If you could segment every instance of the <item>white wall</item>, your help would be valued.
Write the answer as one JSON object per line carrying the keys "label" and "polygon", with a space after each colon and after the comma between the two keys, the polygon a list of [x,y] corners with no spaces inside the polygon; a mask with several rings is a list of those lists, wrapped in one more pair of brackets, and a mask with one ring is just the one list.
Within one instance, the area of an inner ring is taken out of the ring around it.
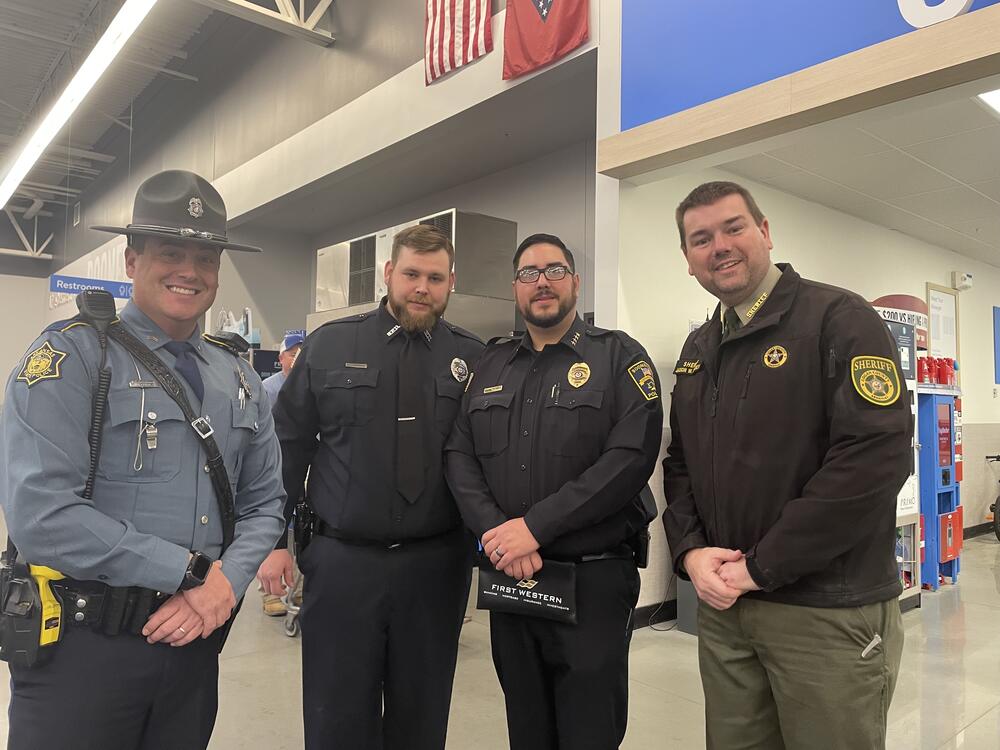
{"label": "white wall", "polygon": [[[4,384],[9,373],[21,363],[28,347],[47,325],[45,316],[48,297],[48,278],[31,278],[11,276],[0,276],[0,320],[4,321],[0,328],[0,371],[3,375]],[[0,390],[0,403],[5,396]]]}
{"label": "white wall", "polygon": [[[974,441],[967,441],[963,503],[966,507],[966,527],[982,523],[997,486],[980,453],[995,452],[978,435],[995,435],[1000,418],[1000,399],[994,397],[994,374],[992,306],[1000,306],[1000,269],[742,178],[735,179],[750,189],[769,221],[774,245],[773,260],[789,262],[804,276],[851,289],[870,300],[889,293],[910,294],[925,299],[925,282],[950,285],[951,270],[972,271],[976,286],[960,295],[960,336],[964,421]],[[618,325],[646,345],[659,371],[665,392],[672,390],[674,376],[670,374],[692,321],[703,321],[718,303],[688,275],[674,219],[675,206],[698,184],[713,179],[734,179],[733,175],[712,169],[641,186],[621,183],[620,259]],[[648,604],[672,595],[666,587],[670,577],[662,528],[655,524],[651,567],[644,572],[641,604]],[[663,507],[662,480],[658,470],[650,483]],[[666,424],[664,446],[669,438]]]}

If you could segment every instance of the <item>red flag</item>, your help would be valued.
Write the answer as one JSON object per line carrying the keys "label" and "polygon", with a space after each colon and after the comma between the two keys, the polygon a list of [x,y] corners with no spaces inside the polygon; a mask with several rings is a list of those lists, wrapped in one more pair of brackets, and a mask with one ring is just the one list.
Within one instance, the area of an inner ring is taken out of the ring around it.
{"label": "red flag", "polygon": [[587,0],[507,0],[505,26],[503,80],[511,79],[525,74],[557,60],[583,44],[589,37],[588,28],[589,12]]}
{"label": "red flag", "polygon": [[484,55],[493,49],[490,0],[426,0],[425,47],[425,80],[427,85],[451,71]]}

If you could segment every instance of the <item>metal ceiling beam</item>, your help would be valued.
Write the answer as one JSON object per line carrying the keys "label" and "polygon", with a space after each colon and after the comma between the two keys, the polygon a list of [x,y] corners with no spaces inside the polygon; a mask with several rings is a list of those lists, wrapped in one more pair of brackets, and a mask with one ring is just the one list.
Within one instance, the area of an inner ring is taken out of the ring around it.
{"label": "metal ceiling beam", "polygon": [[38,260],[52,261],[53,257],[50,253],[29,254],[27,251],[4,248],[0,248],[0,255],[20,257]]}
{"label": "metal ceiling beam", "polygon": [[[69,147],[64,144],[54,144],[45,152],[51,155],[57,153],[68,153],[70,157],[80,158],[107,163],[111,163],[115,161],[116,157],[110,155],[81,148]],[[17,141],[17,137],[0,133],[0,144],[12,144]]]}
{"label": "metal ceiling beam", "polygon": [[285,34],[322,46],[329,46],[336,40],[329,32],[316,28],[320,19],[332,3],[332,0],[321,0],[311,15],[303,20],[301,16],[304,6],[297,12],[291,0],[274,0],[277,10],[272,10],[252,3],[247,0],[193,0],[199,4],[220,11]]}
{"label": "metal ceiling beam", "polygon": [[[24,206],[20,206],[13,204],[8,204],[7,208],[13,212],[22,214],[26,212],[30,207]],[[37,216],[48,217],[52,217],[55,215],[49,211],[42,210],[37,213]]]}

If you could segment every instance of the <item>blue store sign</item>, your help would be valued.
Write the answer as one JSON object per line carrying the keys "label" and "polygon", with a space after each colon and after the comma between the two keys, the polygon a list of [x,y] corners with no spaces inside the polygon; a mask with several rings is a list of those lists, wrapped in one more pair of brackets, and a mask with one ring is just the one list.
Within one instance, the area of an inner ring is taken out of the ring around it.
{"label": "blue store sign", "polygon": [[623,131],[730,94],[951,18],[1000,3],[1000,0],[760,0],[752,3],[741,0],[623,0],[622,37],[622,126]]}
{"label": "blue store sign", "polygon": [[107,291],[117,298],[124,299],[130,299],[132,292],[132,283],[126,282],[114,281],[57,275],[51,275],[50,280],[50,292],[62,293],[75,295],[87,289],[99,289]]}

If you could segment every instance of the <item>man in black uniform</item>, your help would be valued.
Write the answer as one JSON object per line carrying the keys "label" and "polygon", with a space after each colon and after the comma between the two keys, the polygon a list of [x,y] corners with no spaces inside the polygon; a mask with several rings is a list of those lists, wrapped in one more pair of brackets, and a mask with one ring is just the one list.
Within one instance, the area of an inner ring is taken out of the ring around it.
{"label": "man in black uniform", "polygon": [[528,332],[517,339],[494,340],[484,351],[446,449],[447,476],[466,523],[481,540],[485,557],[515,579],[531,578],[549,560],[577,562],[577,625],[565,624],[539,618],[490,612],[494,664],[505,694],[511,750],[606,750],[620,746],[627,720],[627,665],[632,613],[638,597],[639,579],[630,541],[648,522],[637,496],[652,473],[661,440],[662,411],[656,374],[643,347],[624,333],[588,326],[575,314],[580,281],[571,253],[557,236],[538,234],[523,240],[514,257],[516,302]]}
{"label": "man in black uniform", "polygon": [[676,571],[691,579],[699,596],[699,645],[709,749],[884,748],[886,715],[898,672],[903,640],[898,600],[899,575],[894,555],[896,498],[910,467],[912,424],[908,395],[898,369],[898,352],[885,324],[866,301],[849,291],[803,279],[789,265],[772,265],[769,223],[744,187],[717,181],[697,187],[678,207],[676,217],[690,273],[721,302],[713,318],[688,337],[674,370],[677,379],[671,406],[671,444],[663,464],[667,509],[663,517]]}
{"label": "man in black uniform", "polygon": [[293,498],[300,498],[309,468],[309,502],[317,517],[312,541],[298,563],[306,579],[301,620],[303,643],[303,695],[306,748],[320,749],[440,750],[444,748],[458,641],[469,590],[472,546],[443,475],[442,450],[482,344],[474,335],[441,320],[454,282],[452,242],[436,228],[420,225],[398,233],[384,274],[389,293],[376,310],[326,324],[309,336],[277,400],[273,413],[282,450],[284,481]]}

